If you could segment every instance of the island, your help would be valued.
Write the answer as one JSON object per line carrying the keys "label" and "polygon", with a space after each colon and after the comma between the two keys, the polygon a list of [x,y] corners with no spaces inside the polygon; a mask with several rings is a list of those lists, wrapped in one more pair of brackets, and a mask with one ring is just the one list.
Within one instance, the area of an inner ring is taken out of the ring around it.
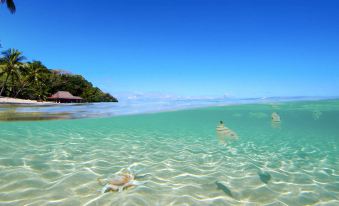
{"label": "island", "polygon": [[[15,49],[9,49],[2,52],[0,59],[0,103],[27,102],[31,103],[36,102],[43,102],[48,101],[60,103],[71,103],[94,102],[118,102],[117,98],[113,97],[111,94],[103,92],[102,90],[94,86],[82,76],[77,74],[73,74],[67,71],[60,69],[48,69],[41,61],[24,62],[25,58],[19,50]],[[62,98],[57,98],[60,94]]]}

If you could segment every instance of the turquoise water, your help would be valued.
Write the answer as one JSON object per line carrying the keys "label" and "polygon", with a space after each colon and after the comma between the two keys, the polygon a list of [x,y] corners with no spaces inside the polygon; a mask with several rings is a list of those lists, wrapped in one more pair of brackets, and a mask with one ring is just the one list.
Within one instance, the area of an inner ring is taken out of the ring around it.
{"label": "turquoise water", "polygon": [[[317,101],[264,104],[238,105],[149,114],[143,114],[103,118],[68,120],[11,122],[0,122],[0,205],[297,205],[339,205],[339,100]],[[102,187],[97,181],[97,177],[106,177],[128,167],[140,173],[140,179],[144,184],[119,192],[99,193]],[[221,138],[216,133],[216,127],[221,119],[229,129],[238,134],[238,139]],[[281,118],[281,123],[271,122],[271,112],[277,112]]]}

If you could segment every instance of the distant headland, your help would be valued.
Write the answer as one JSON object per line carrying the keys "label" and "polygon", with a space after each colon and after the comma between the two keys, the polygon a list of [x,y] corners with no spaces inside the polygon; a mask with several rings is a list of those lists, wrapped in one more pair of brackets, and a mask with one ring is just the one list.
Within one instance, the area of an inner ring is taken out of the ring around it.
{"label": "distant headland", "polygon": [[[66,91],[80,100],[76,102],[103,102],[118,102],[118,100],[110,94],[104,92],[97,87],[93,86],[91,82],[87,81],[83,76],[74,74],[60,69],[49,69],[45,66],[40,61],[24,62],[25,58],[19,50],[15,49],[10,49],[3,51],[0,57],[0,97],[6,97],[19,99],[34,100],[41,102],[49,100],[55,100],[51,97],[58,93]],[[57,98],[55,102],[58,102]]]}

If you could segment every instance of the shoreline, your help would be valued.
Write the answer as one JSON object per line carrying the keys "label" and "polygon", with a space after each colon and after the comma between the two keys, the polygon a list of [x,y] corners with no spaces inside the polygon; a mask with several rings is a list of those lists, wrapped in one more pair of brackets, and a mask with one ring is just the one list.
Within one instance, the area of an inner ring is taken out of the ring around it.
{"label": "shoreline", "polygon": [[[94,102],[93,106],[88,107],[88,104],[63,104],[59,107],[60,103],[40,102],[34,101],[33,105],[29,103],[17,104],[0,103],[0,121],[24,121],[47,120],[76,119],[87,119],[106,118],[123,116],[147,115],[152,114],[167,113],[183,111],[189,111],[203,109],[226,107],[252,105],[271,105],[274,110],[278,109],[278,106],[284,106],[284,103],[300,103],[304,104],[330,101],[339,101],[339,97],[334,99],[308,99],[289,101],[252,102],[254,101],[246,102],[232,102],[210,105],[177,105],[177,107],[158,107],[162,105],[155,104],[150,108],[158,108],[155,110],[150,109],[149,105],[145,107],[134,107],[137,105],[120,105],[109,107],[100,104],[96,105]],[[316,106],[312,110],[317,111]],[[48,109],[52,107],[54,109]],[[329,106],[331,106],[329,102]]]}
{"label": "shoreline", "polygon": [[23,99],[7,97],[0,97],[0,104],[17,105],[53,105],[57,103],[51,102],[44,101],[40,102],[36,100]]}

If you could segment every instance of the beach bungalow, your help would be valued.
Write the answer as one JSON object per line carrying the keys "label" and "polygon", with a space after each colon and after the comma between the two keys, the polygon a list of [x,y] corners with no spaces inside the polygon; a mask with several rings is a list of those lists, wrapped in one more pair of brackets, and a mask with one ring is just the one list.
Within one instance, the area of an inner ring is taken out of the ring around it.
{"label": "beach bungalow", "polygon": [[49,97],[48,98],[49,101],[53,101],[57,103],[79,103],[83,102],[83,100],[82,98],[77,96],[73,96],[70,92],[66,91],[59,91]]}

